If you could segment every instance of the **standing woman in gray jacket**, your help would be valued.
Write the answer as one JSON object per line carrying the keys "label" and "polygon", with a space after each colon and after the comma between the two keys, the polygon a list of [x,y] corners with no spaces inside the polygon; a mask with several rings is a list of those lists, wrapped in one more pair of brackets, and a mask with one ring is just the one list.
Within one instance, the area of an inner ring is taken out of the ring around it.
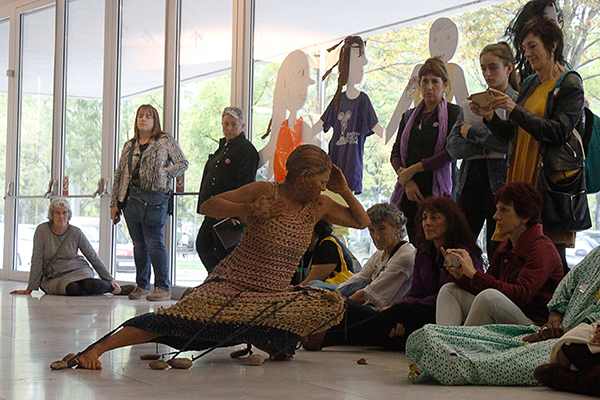
{"label": "standing woman in gray jacket", "polygon": [[[129,299],[138,299],[147,295],[146,299],[152,301],[170,300],[171,293],[167,254],[163,241],[163,230],[169,211],[169,200],[171,192],[171,181],[187,169],[188,163],[178,144],[171,135],[162,131],[157,110],[153,106],[145,104],[138,108],[134,130],[134,138],[125,143],[115,174],[111,202],[111,218],[114,223],[118,223],[122,209],[126,220],[128,229],[134,245],[134,259],[136,267],[136,289],[129,295]],[[150,266],[154,267],[154,292],[150,294]]]}
{"label": "standing woman in gray jacket", "polygon": [[[478,122],[472,118],[463,118],[459,116],[447,139],[446,149],[454,159],[462,159],[458,181],[455,189],[457,194],[457,203],[465,214],[471,231],[477,237],[486,221],[486,251],[490,261],[499,242],[492,242],[491,238],[496,228],[494,217],[496,210],[494,196],[497,190],[506,184],[508,143],[494,136],[478,117]],[[518,84],[512,51],[505,41],[485,46],[480,54],[480,64],[483,76],[489,88],[495,89],[509,96],[512,100],[516,100],[518,96]],[[505,121],[507,114],[505,109],[497,109],[495,113]],[[465,115],[472,114],[465,110]]]}

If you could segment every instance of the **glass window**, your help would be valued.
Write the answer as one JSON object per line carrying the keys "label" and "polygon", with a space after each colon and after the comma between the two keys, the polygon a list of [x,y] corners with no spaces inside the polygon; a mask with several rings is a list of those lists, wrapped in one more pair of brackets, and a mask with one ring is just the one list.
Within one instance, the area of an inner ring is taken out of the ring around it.
{"label": "glass window", "polygon": [[[162,119],[163,111],[164,51],[165,41],[165,0],[123,0],[122,23],[121,73],[120,80],[121,89],[120,110],[119,154],[125,142],[134,136],[135,115],[138,107],[143,104],[150,104],[155,107]],[[135,266],[133,262],[133,245],[124,232],[127,232],[125,219],[121,218],[117,231],[117,240],[125,242],[116,244],[116,256],[117,262],[115,278],[119,280],[135,281]]]}
{"label": "glass window", "polygon": [[16,270],[29,271],[32,249],[31,230],[40,223],[47,220],[47,200],[41,197],[46,191],[51,175],[53,84],[55,6],[50,6],[21,14],[22,33],[21,40],[21,94],[19,130],[19,177],[16,193],[22,196],[40,196],[36,198],[19,199],[17,209],[17,259]]}
{"label": "glass window", "polygon": [[[67,66],[66,89],[67,94],[64,175],[69,178],[69,195],[92,195],[96,190],[100,174],[102,153],[102,110],[104,42],[104,3],[92,0],[70,0],[69,5],[69,14],[67,32]],[[99,217],[99,198],[73,198],[72,207],[74,216],[88,216]]]}
{"label": "glass window", "polygon": [[[8,78],[2,77],[0,80],[0,188],[6,188],[6,148],[7,134],[6,130],[7,124],[7,102]],[[9,66],[8,60],[9,50],[9,19],[0,21],[0,70],[3,69],[7,70]],[[5,209],[4,211],[5,202],[0,202],[0,259],[3,258],[4,243],[3,239],[4,231],[4,221]]]}
{"label": "glass window", "polygon": [[[189,168],[185,174],[185,192],[194,192],[199,189],[204,165],[209,155],[217,149],[219,140],[223,135],[221,125],[221,110],[230,104],[231,88],[232,21],[232,1],[217,2],[205,0],[201,1],[183,0],[182,5],[181,42],[180,52],[181,66],[179,136],[180,145],[189,162]],[[177,196],[177,253],[175,277],[175,284],[182,286],[195,286],[203,282],[207,274],[195,250],[196,233],[204,218],[196,213],[197,195]]]}

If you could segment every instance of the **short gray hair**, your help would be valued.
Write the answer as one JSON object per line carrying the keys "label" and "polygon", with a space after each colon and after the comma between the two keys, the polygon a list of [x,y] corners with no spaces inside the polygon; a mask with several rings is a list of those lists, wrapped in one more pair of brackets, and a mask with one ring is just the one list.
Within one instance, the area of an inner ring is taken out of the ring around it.
{"label": "short gray hair", "polygon": [[244,123],[244,116],[243,111],[241,108],[234,106],[228,106],[230,107],[225,107],[222,114],[222,119],[225,115],[229,115],[237,119],[240,123]]}
{"label": "short gray hair", "polygon": [[386,222],[393,227],[401,226],[400,234],[402,238],[407,235],[406,226],[407,219],[404,215],[394,204],[388,203],[381,203],[372,206],[366,211],[371,221],[371,224],[376,225]]}
{"label": "short gray hair", "polygon": [[48,219],[52,224],[53,222],[53,214],[56,209],[62,206],[63,207],[67,210],[68,214],[68,218],[69,222],[72,217],[72,210],[69,201],[66,199],[60,198],[58,198],[51,201],[48,208]]}

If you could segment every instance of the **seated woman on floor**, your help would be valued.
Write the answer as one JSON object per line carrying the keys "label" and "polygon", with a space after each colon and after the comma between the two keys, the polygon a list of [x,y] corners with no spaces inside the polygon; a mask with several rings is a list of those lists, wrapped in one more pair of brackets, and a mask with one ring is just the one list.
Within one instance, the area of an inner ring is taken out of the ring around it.
{"label": "seated woman on floor", "polygon": [[308,249],[303,258],[303,264],[309,266],[308,273],[304,279],[297,284],[303,285],[307,285],[315,287],[330,288],[334,290],[337,285],[345,281],[353,275],[354,271],[354,265],[358,263],[342,241],[333,235],[333,225],[326,221],[322,220],[315,225],[311,242]]}
{"label": "seated woman on floor", "polygon": [[[78,296],[102,294],[107,293],[127,295],[134,289],[136,285],[125,285],[121,288],[112,277],[107,269],[81,230],[69,224],[73,212],[67,199],[56,199],[51,201],[48,210],[48,222],[41,223],[36,229],[33,240],[33,250],[27,290],[14,290],[9,294],[22,294],[29,295],[40,287],[46,294]],[[94,271],[90,267],[90,263],[101,278],[94,278]],[[78,254],[79,249],[83,255]]]}
{"label": "seated woman on floor", "polygon": [[[540,364],[549,363],[552,347],[564,333],[582,323],[592,324],[600,320],[600,247],[597,247],[566,275],[559,284],[548,304],[549,315],[547,323],[542,326],[499,325],[450,327],[435,325],[427,325],[412,334],[408,339],[406,346],[406,354],[410,369],[409,379],[416,383],[429,382],[438,382],[445,385],[463,385],[468,384],[479,385],[534,386],[539,384],[534,377],[534,371]],[[600,368],[590,371],[594,377],[592,381],[596,386],[600,379]],[[544,372],[538,374],[541,381]]]}
{"label": "seated woman on floor", "polygon": [[464,248],[470,255],[477,270],[482,269],[481,250],[477,245],[463,213],[454,201],[447,197],[438,197],[424,200],[420,203],[415,225],[419,228],[416,237],[418,245],[415,258],[412,286],[407,295],[392,306],[378,313],[373,312],[367,313],[364,307],[355,307],[355,303],[349,301],[345,321],[324,332],[320,332],[309,336],[304,344],[306,350],[319,350],[323,347],[337,345],[381,346],[391,350],[404,350],[406,338],[410,333],[426,324],[435,322],[436,300],[440,288],[451,280],[451,276],[445,268],[445,260],[442,248]]}
{"label": "seated woman on floor", "polygon": [[345,282],[337,286],[337,290],[345,297],[349,299],[352,306],[365,306],[364,312],[371,315],[401,299],[408,293],[412,283],[415,250],[414,246],[403,239],[407,236],[406,227],[406,219],[403,214],[395,205],[388,203],[382,203],[373,206],[367,210],[371,223],[369,227],[369,234],[377,250],[369,259],[360,271]]}
{"label": "seated woman on floor", "polygon": [[[335,224],[362,229],[370,223],[366,213],[349,188],[340,169],[332,165],[330,158],[320,147],[304,144],[293,151],[286,162],[287,174],[284,183],[254,182],[237,189],[214,196],[202,203],[201,212],[214,218],[245,217],[247,224],[240,243],[231,254],[216,267],[204,283],[173,306],[130,319],[114,332],[90,346],[71,360],[70,364],[89,369],[101,369],[99,358],[104,352],[124,346],[149,342],[163,343],[179,349],[194,350],[229,346],[245,343],[261,348],[276,359],[290,359],[301,338],[316,330],[336,324],[342,317],[344,306],[343,299],[336,293],[307,288],[295,291],[289,284],[301,258],[309,244],[315,223],[323,219]],[[327,188],[341,195],[349,206],[342,206],[320,193]]]}
{"label": "seated woman on floor", "polygon": [[[459,265],[446,267],[455,282],[444,285],[440,291],[437,301],[436,320],[437,325],[456,326],[460,325],[471,326],[494,324],[511,324],[528,325],[534,323],[540,325],[547,321],[548,313],[547,304],[564,275],[562,261],[554,245],[543,233],[542,225],[538,223],[542,206],[542,195],[531,185],[524,183],[512,183],[498,190],[495,195],[496,212],[494,218],[497,222],[498,233],[506,238],[494,253],[487,272],[475,271],[471,258],[464,249],[446,249],[448,254],[457,258]],[[462,286],[467,281],[469,286]]]}

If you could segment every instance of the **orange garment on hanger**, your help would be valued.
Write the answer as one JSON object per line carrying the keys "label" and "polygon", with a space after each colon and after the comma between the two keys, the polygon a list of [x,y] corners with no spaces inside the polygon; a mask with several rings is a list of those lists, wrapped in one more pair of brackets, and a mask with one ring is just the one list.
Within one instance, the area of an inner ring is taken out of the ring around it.
{"label": "orange garment on hanger", "polygon": [[273,159],[274,180],[277,182],[283,182],[287,174],[287,171],[285,167],[287,160],[292,151],[302,144],[302,128],[303,118],[299,117],[293,127],[293,129],[288,127],[288,120],[285,120],[280,127]]}

